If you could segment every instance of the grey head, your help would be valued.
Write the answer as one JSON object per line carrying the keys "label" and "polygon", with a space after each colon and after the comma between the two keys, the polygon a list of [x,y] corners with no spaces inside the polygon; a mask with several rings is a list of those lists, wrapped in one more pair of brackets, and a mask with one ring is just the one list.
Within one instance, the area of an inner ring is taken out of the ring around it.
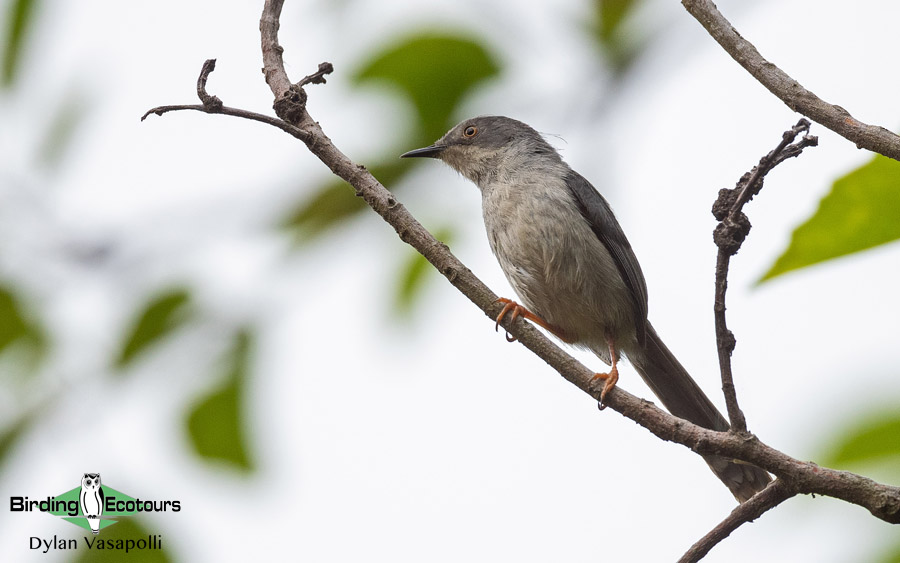
{"label": "grey head", "polygon": [[400,158],[427,157],[440,159],[465,176],[479,186],[508,171],[517,169],[535,159],[549,159],[555,162],[561,162],[559,154],[537,131],[525,123],[503,116],[480,116],[462,121],[432,145],[404,153]]}

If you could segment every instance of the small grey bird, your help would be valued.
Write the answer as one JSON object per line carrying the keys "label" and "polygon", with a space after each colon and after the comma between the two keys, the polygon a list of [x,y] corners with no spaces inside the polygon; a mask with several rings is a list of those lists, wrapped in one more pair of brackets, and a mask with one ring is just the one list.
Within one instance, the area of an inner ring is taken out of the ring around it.
{"label": "small grey bird", "polygon": [[[462,121],[431,146],[407,152],[400,157],[429,157],[441,160],[476,184],[482,193],[483,216],[490,245],[502,269],[524,306],[508,299],[497,323],[508,313],[534,321],[571,345],[590,350],[611,367],[610,373],[594,376],[605,381],[602,398],[613,388],[618,377],[617,361],[623,353],[664,405],[674,415],[713,430],[727,431],[729,424],[661,340],[647,319],[648,301],[646,285],[640,265],[608,203],[587,180],[570,168],[540,134],[525,123],[503,116],[483,116]],[[703,458],[740,503],[744,502],[768,484],[772,477],[760,468],[713,455]]]}

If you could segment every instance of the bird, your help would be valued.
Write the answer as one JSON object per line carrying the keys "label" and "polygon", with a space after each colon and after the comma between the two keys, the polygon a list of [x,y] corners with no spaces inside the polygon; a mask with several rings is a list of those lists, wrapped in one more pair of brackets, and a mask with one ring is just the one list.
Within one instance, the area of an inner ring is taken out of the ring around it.
{"label": "bird", "polygon": [[[618,381],[618,363],[623,354],[671,414],[711,430],[728,431],[727,421],[662,340],[648,320],[648,288],[636,255],[606,199],[581,175],[572,169],[538,131],[520,121],[504,116],[480,116],[461,121],[431,146],[405,152],[400,158],[426,157],[441,160],[476,185],[481,193],[483,218],[490,247],[520,302],[501,297],[504,306],[497,319],[497,325],[507,315],[525,318],[546,329],[567,344],[591,351],[611,369],[595,375],[592,383],[603,382],[600,405]],[[746,501],[772,481],[770,475],[759,467],[714,455],[703,458],[740,504]]]}
{"label": "bird", "polygon": [[100,522],[100,517],[103,511],[104,499],[104,494],[101,485],[100,475],[97,473],[84,473],[81,481],[80,504],[82,513],[87,520],[92,533],[95,535],[99,534]]}

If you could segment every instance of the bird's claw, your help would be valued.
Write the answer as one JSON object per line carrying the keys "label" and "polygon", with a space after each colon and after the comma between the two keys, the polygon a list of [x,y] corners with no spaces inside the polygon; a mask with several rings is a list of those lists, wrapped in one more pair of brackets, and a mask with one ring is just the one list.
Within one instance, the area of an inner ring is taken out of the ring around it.
{"label": "bird's claw", "polygon": [[[514,322],[517,318],[521,317],[530,321],[545,329],[559,338],[564,342],[571,343],[572,341],[564,331],[550,324],[542,318],[533,313],[526,308],[511,300],[506,298],[498,298],[494,303],[504,303],[504,307],[496,318],[495,329],[499,331],[500,324],[506,315],[511,311],[511,317],[510,322]],[[507,342],[512,342],[516,341],[516,337],[511,335],[507,331],[506,336]]]}
{"label": "bird's claw", "polygon": [[[513,322],[518,318],[523,311],[527,313],[527,310],[522,307],[516,302],[506,298],[499,298],[494,302],[499,303],[504,303],[504,307],[496,318],[495,331],[499,331],[500,324],[501,322],[508,312],[512,311],[512,315],[510,321]],[[510,335],[508,331],[505,334],[506,340],[511,343],[517,340],[515,336]]]}
{"label": "bird's claw", "polygon": [[617,366],[613,365],[608,373],[596,373],[590,380],[589,384],[592,388],[598,380],[603,380],[604,384],[600,394],[600,398],[598,402],[598,409],[603,411],[606,407],[605,400],[607,395],[615,386],[619,378]]}

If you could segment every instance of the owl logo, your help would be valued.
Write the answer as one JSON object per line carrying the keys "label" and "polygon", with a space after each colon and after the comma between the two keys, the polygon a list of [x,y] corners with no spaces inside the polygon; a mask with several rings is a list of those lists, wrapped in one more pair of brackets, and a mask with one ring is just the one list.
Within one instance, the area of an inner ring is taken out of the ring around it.
{"label": "owl logo", "polygon": [[95,536],[99,533],[100,523],[100,515],[102,514],[104,502],[104,494],[101,485],[100,475],[97,473],[85,473],[82,479],[81,485],[80,500],[81,511],[88,521],[92,532]]}

